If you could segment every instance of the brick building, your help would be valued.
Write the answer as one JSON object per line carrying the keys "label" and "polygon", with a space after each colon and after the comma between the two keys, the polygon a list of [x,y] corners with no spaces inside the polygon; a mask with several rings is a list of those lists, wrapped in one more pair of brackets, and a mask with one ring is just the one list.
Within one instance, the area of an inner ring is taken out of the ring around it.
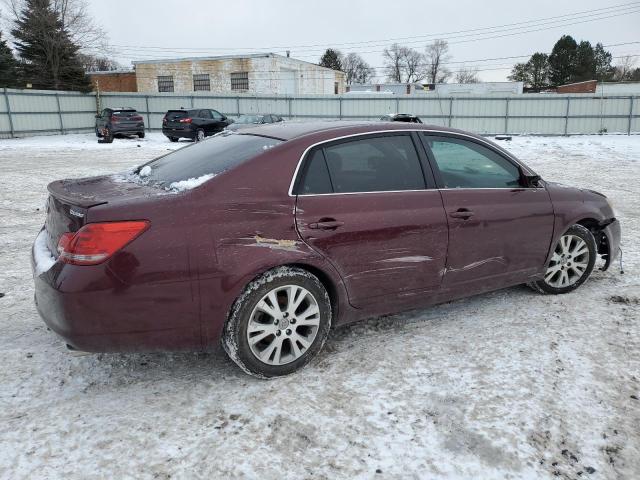
{"label": "brick building", "polygon": [[87,74],[90,78],[91,82],[94,87],[94,90],[98,90],[102,92],[138,92],[137,88],[136,75],[135,71],[105,71],[103,72],[88,72]]}
{"label": "brick building", "polygon": [[268,53],[262,54],[186,58],[171,60],[134,61],[138,92],[169,92],[186,93],[197,92],[266,94],[264,95],[334,94],[345,93],[345,73],[285,56]]}

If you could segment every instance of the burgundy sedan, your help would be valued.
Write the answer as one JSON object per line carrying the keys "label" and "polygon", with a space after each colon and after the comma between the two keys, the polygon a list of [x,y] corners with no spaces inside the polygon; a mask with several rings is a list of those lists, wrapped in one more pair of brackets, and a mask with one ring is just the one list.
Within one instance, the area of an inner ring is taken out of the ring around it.
{"label": "burgundy sedan", "polygon": [[245,372],[262,377],[286,375],[300,368],[321,350],[331,326],[373,316],[403,311],[524,283],[543,293],[561,294],[572,291],[586,281],[600,256],[606,270],[619,250],[620,226],[605,195],[545,181],[506,151],[482,137],[455,130],[417,124],[366,122],[283,123],[219,135],[156,159],[132,171],[117,175],[51,182],[46,222],[33,246],[33,264],[37,307],[46,324],[73,349],[94,352],[206,349],[221,342],[228,354]]}

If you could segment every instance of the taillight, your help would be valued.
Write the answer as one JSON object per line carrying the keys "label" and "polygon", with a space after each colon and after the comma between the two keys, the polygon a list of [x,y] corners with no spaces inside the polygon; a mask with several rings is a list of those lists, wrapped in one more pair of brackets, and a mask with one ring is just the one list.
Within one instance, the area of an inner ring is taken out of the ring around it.
{"label": "taillight", "polygon": [[144,119],[140,116],[132,116],[130,119],[133,121],[141,121]]}
{"label": "taillight", "polygon": [[184,118],[179,120],[179,123],[192,123],[192,118]]}
{"label": "taillight", "polygon": [[58,244],[59,260],[69,264],[82,265],[95,265],[103,262],[147,230],[150,225],[150,221],[124,221],[120,222],[90,223],[84,226],[75,233],[65,233],[61,236]]}

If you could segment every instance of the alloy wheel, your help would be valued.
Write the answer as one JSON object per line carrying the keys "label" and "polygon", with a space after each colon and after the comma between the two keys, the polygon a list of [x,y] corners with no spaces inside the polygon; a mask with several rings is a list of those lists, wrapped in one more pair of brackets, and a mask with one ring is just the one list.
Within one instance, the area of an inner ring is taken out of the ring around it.
{"label": "alloy wheel", "polygon": [[196,133],[197,137],[197,141],[201,141],[205,139],[205,134],[203,130],[198,130]]}
{"label": "alloy wheel", "polygon": [[277,287],[268,292],[255,306],[250,317],[247,328],[247,338],[251,351],[256,358],[262,362],[271,365],[285,365],[298,359],[311,347],[317,335],[320,324],[320,310],[317,300],[309,290],[297,285],[286,285]]}
{"label": "alloy wheel", "polygon": [[586,242],[581,238],[575,235],[568,234],[561,237],[554,251],[548,268],[545,274],[545,282],[549,285],[556,288],[565,288],[573,285],[580,280],[587,270],[589,265],[589,249]]}

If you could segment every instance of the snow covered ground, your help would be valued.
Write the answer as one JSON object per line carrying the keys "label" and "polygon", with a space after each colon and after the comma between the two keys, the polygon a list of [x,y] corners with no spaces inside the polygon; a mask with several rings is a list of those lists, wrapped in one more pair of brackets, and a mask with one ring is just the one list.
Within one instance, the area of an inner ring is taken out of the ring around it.
{"label": "snow covered ground", "polygon": [[527,478],[596,479],[640,479],[640,136],[524,137],[503,144],[546,178],[602,191],[612,198],[623,226],[624,276],[615,265],[607,272],[597,272],[580,290],[566,296],[541,296],[522,286],[397,316],[375,319],[333,331],[320,358],[298,374],[272,381],[259,381],[246,376],[219,351],[208,353],[69,356],[55,335],[46,330],[33,305],[29,250],[42,223],[46,183],[59,178],[119,171],[189,143],[172,144],[156,133],[143,140],[115,140],[113,145],[100,144],[89,134],[0,141],[0,359],[0,478],[189,478],[335,479],[342,478],[513,479]]}

